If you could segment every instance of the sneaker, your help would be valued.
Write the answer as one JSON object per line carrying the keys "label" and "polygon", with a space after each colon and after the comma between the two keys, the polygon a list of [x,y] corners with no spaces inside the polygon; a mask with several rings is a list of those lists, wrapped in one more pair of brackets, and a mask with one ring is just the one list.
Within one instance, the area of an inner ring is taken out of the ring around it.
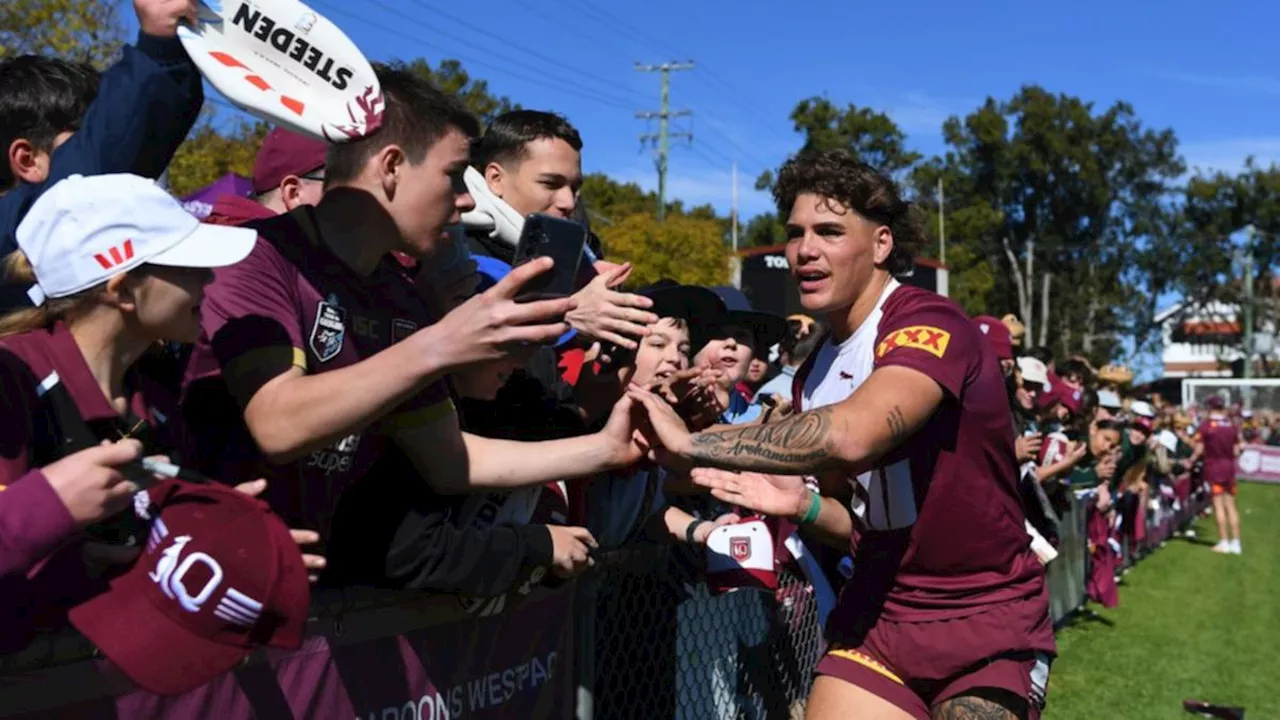
{"label": "sneaker", "polygon": [[1239,555],[1242,554],[1242,548],[1240,540],[1236,538],[1236,540],[1231,541],[1229,548],[1230,553]]}
{"label": "sneaker", "polygon": [[1213,552],[1225,554],[1231,552],[1230,543],[1226,540],[1221,540],[1212,547]]}

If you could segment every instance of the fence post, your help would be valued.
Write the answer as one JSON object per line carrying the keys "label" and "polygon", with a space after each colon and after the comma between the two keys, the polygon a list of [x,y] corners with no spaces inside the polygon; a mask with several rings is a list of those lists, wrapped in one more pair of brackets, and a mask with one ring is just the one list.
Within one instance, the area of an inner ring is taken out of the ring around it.
{"label": "fence post", "polygon": [[594,716],[596,628],[599,573],[588,573],[578,579],[575,595],[574,621],[574,640],[575,644],[574,669],[576,680],[576,709],[574,717],[578,720],[592,720]]}

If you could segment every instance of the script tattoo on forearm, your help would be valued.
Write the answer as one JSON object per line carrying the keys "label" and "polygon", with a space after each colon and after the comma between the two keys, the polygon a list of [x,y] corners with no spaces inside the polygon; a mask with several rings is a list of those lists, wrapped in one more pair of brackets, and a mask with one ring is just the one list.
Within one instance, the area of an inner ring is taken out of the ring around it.
{"label": "script tattoo on forearm", "polygon": [[833,424],[832,408],[821,408],[766,425],[753,425],[741,428],[692,435],[692,457],[698,464],[709,465],[725,469],[792,474],[808,474],[838,466],[841,462],[830,449]]}

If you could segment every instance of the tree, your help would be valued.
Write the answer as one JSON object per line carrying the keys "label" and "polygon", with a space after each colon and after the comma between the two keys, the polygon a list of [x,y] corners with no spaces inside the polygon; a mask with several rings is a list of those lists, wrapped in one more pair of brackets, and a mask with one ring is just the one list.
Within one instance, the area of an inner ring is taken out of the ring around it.
{"label": "tree", "polygon": [[1131,261],[1143,248],[1144,217],[1184,171],[1173,131],[1145,129],[1129,105],[1119,102],[1099,113],[1085,100],[1028,86],[1004,103],[990,98],[965,118],[951,117],[942,128],[949,152],[920,166],[911,177],[923,204],[936,208],[936,182],[942,178],[946,188],[948,237],[972,251],[971,259],[993,269],[986,310],[1016,309],[1028,327],[1028,345],[1051,345],[1062,354],[1083,353],[1100,362],[1110,359],[1129,330],[1143,286],[1130,272]]}
{"label": "tree", "polygon": [[426,59],[417,59],[407,64],[407,69],[415,74],[430,80],[444,91],[459,98],[486,126],[497,116],[520,107],[512,102],[505,96],[496,95],[490,91],[487,81],[472,78],[457,59],[444,59],[433,69]]}
{"label": "tree", "polygon": [[[799,102],[790,115],[795,130],[806,138],[800,151],[842,148],[848,150],[853,156],[890,176],[898,177],[921,159],[920,155],[905,147],[905,134],[890,117],[880,112],[850,104],[842,110],[824,97],[812,97]],[[767,170],[756,180],[756,189],[767,189],[773,185],[773,174]]]}
{"label": "tree", "polygon": [[[1174,226],[1172,241],[1153,243],[1148,252],[1153,275],[1162,278],[1170,289],[1183,295],[1183,313],[1199,313],[1210,303],[1215,301],[1238,307],[1245,302],[1245,281],[1252,284],[1255,329],[1277,320],[1277,306],[1273,281],[1274,268],[1280,260],[1280,166],[1261,167],[1250,157],[1241,173],[1233,175],[1217,171],[1211,175],[1199,173],[1187,182],[1178,225]],[[1242,258],[1246,252],[1252,256],[1252,276],[1245,279]]]}
{"label": "tree", "polygon": [[784,223],[775,212],[765,212],[753,217],[741,231],[741,247],[765,247],[786,243],[785,227]]}
{"label": "tree", "polygon": [[[647,213],[656,215],[657,201],[656,192],[645,190],[635,183],[621,183],[601,173],[592,173],[585,177],[580,193],[580,201],[586,204],[593,223],[598,222],[608,226],[627,216]],[[667,215],[686,216],[721,222],[727,227],[728,220],[720,219],[711,205],[704,205],[686,209],[682,201],[674,200],[667,203]]]}
{"label": "tree", "polygon": [[171,193],[180,197],[206,186],[229,172],[250,177],[258,150],[271,126],[264,122],[239,120],[229,131],[219,131],[214,124],[211,113],[207,112],[176,153],[168,169],[168,180]]}
{"label": "tree", "polygon": [[661,279],[671,279],[683,284],[710,285],[724,284],[728,279],[730,253],[723,240],[723,227],[720,221],[681,215],[669,216],[660,224],[652,212],[641,212],[619,218],[612,226],[600,229],[601,238],[610,260],[634,263],[630,282],[636,285],[648,284]]}
{"label": "tree", "polygon": [[105,68],[116,56],[121,46],[124,30],[118,11],[120,3],[115,0],[5,0],[0,5],[0,60],[23,54],[36,54],[69,60],[89,62],[99,69]]}

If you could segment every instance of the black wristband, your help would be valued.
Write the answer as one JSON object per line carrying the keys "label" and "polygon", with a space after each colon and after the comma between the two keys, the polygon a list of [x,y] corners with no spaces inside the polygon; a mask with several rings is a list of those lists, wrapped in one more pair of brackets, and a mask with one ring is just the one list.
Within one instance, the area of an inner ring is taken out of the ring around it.
{"label": "black wristband", "polygon": [[707,522],[707,521],[699,519],[695,519],[687,526],[686,533],[686,541],[690,544],[695,544],[694,534],[699,526]]}

